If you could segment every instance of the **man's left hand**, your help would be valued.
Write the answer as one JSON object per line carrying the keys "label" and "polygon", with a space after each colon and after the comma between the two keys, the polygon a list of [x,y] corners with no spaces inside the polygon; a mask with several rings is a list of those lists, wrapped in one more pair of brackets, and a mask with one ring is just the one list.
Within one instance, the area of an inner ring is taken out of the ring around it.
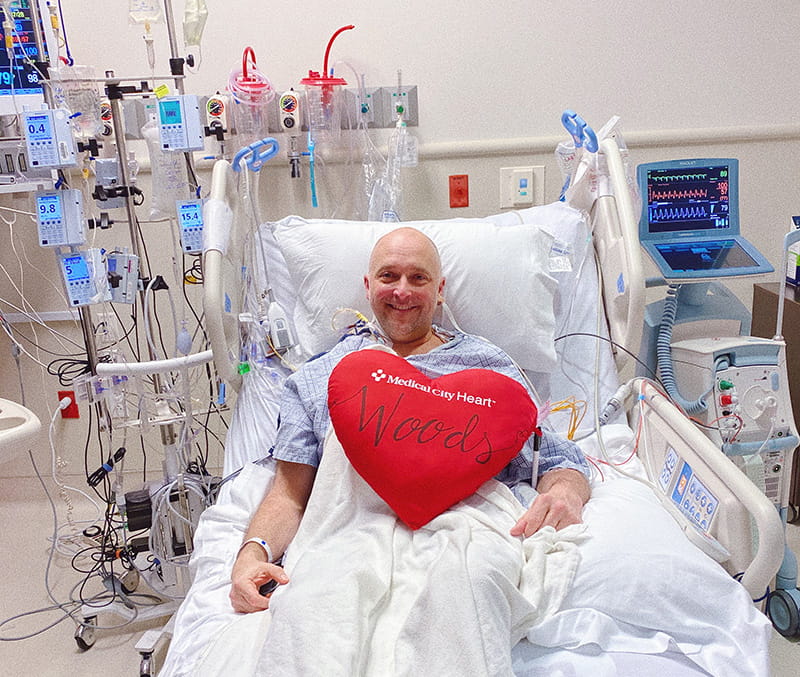
{"label": "man's left hand", "polygon": [[589,485],[582,473],[569,469],[554,469],[541,476],[537,485],[539,494],[525,513],[517,522],[510,532],[512,536],[523,536],[527,538],[545,526],[551,526],[557,531],[570,525],[582,523],[582,509],[590,495]]}

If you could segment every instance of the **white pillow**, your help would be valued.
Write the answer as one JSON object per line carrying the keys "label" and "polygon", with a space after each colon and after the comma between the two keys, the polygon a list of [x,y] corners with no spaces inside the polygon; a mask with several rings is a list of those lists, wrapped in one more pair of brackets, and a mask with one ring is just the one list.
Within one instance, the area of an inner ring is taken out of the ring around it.
{"label": "white pillow", "polygon": [[331,348],[340,335],[331,328],[331,319],[338,308],[350,307],[372,318],[363,283],[372,246],[382,235],[400,226],[413,226],[428,235],[439,248],[446,280],[444,296],[461,330],[485,337],[511,355],[525,369],[543,373],[553,372],[556,365],[553,299],[557,283],[548,273],[548,260],[553,238],[542,226],[532,224],[502,225],[474,220],[452,221],[422,221],[397,224],[327,220],[306,220],[299,217],[288,217],[272,227],[298,295],[292,315],[297,337],[304,359]]}

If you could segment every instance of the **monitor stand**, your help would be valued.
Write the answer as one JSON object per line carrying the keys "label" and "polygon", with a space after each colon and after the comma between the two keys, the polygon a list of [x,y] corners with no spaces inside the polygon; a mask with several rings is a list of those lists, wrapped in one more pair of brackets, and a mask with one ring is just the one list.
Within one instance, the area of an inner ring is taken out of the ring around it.
{"label": "monitor stand", "polygon": [[[751,313],[738,297],[717,281],[682,284],[679,289],[677,311],[672,334],[672,342],[694,338],[702,338],[716,336],[730,336],[749,335],[751,330]],[[657,340],[662,320],[665,301],[663,299],[647,305],[645,309],[644,326],[639,358],[646,366],[636,363],[636,375],[654,378],[657,365]]]}

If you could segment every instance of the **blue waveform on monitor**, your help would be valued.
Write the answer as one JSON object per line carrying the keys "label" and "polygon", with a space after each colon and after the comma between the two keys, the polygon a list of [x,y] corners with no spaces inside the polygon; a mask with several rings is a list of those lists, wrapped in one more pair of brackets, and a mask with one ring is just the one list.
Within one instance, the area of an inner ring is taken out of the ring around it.
{"label": "blue waveform on monitor", "polygon": [[672,221],[710,218],[711,214],[707,205],[688,205],[677,207],[655,207],[650,209],[650,218],[651,222]]}

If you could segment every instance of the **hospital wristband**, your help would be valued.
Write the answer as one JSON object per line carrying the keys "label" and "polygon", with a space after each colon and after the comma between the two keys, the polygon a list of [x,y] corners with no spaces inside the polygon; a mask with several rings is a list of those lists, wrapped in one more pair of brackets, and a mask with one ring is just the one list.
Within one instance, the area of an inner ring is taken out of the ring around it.
{"label": "hospital wristband", "polygon": [[267,556],[269,563],[273,563],[274,559],[272,551],[268,543],[264,540],[260,538],[255,537],[244,541],[240,547],[239,554],[243,548],[250,543],[255,543],[262,547]]}

